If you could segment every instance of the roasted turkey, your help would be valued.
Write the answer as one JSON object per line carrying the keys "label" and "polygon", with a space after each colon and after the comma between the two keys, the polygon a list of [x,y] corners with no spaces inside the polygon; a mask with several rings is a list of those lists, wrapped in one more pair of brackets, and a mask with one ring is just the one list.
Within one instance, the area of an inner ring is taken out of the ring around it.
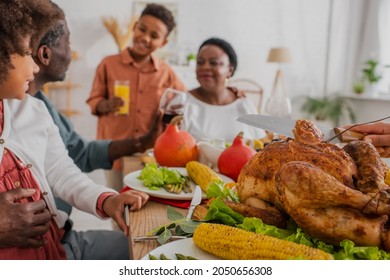
{"label": "roasted turkey", "polygon": [[390,252],[390,234],[388,228],[388,216],[390,212],[390,187],[385,184],[384,180],[388,167],[381,159],[377,151],[370,143],[363,141],[353,141],[342,148],[334,144],[326,143],[321,132],[310,120],[298,120],[294,130],[294,139],[290,138],[270,143],[262,150],[257,153],[243,168],[237,181],[237,190],[241,201],[249,205],[261,208],[273,206],[293,219],[301,229],[313,237],[337,245],[344,239],[352,240],[355,244],[363,246],[378,246]]}

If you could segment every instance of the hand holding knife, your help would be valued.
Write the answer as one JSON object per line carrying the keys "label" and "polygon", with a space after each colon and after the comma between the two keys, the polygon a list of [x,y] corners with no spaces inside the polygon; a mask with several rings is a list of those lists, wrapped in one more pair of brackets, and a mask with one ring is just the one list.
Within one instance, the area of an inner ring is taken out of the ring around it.
{"label": "hand holding knife", "polygon": [[[284,118],[257,114],[248,114],[238,118],[237,121],[256,127],[260,128],[280,134],[289,137],[294,138],[293,130],[295,127],[296,120]],[[332,141],[338,143],[345,143],[350,142],[354,140],[359,140],[363,139],[365,135],[360,133],[347,130],[340,128],[334,128],[315,124],[321,130],[324,135],[324,139],[328,142]]]}

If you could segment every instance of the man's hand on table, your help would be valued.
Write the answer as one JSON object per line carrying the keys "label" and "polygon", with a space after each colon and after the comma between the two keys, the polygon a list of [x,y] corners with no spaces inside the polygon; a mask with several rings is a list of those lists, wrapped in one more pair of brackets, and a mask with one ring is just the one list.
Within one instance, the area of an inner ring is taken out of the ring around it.
{"label": "man's hand on table", "polygon": [[126,224],[124,211],[126,210],[126,206],[129,206],[130,211],[135,211],[141,209],[149,199],[149,195],[145,193],[139,191],[133,190],[129,190],[119,194],[109,197],[104,201],[103,208],[104,212],[116,221],[118,225],[127,237],[128,235],[128,225]]}
{"label": "man's hand on table", "polygon": [[51,217],[44,200],[34,202],[22,203],[18,203],[17,200],[21,198],[26,198],[31,196],[35,193],[35,189],[28,189],[18,188],[16,189],[0,193],[0,248],[15,247],[41,247],[45,242],[45,240],[39,237],[49,230],[49,224]]}

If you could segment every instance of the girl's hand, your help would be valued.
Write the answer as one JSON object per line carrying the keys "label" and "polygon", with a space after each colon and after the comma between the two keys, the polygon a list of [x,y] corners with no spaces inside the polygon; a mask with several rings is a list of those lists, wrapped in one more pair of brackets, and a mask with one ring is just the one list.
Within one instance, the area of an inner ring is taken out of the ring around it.
{"label": "girl's hand", "polygon": [[149,199],[149,195],[145,193],[139,191],[133,190],[129,190],[124,192],[117,195],[111,196],[106,199],[103,204],[103,211],[117,222],[118,226],[122,229],[126,236],[128,235],[128,226],[125,220],[125,214],[124,212],[127,205],[129,205],[130,211],[135,211],[141,209]]}

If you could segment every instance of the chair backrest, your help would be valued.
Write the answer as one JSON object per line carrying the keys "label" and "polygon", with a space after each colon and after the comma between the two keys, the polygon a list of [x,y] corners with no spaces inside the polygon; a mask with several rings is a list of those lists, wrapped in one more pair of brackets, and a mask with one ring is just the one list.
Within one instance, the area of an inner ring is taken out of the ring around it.
{"label": "chair backrest", "polygon": [[229,86],[231,86],[236,88],[244,92],[248,98],[253,98],[258,101],[257,102],[257,109],[258,113],[261,113],[262,108],[263,96],[263,88],[256,82],[252,80],[244,78],[236,78],[238,79],[233,79],[229,81]]}

